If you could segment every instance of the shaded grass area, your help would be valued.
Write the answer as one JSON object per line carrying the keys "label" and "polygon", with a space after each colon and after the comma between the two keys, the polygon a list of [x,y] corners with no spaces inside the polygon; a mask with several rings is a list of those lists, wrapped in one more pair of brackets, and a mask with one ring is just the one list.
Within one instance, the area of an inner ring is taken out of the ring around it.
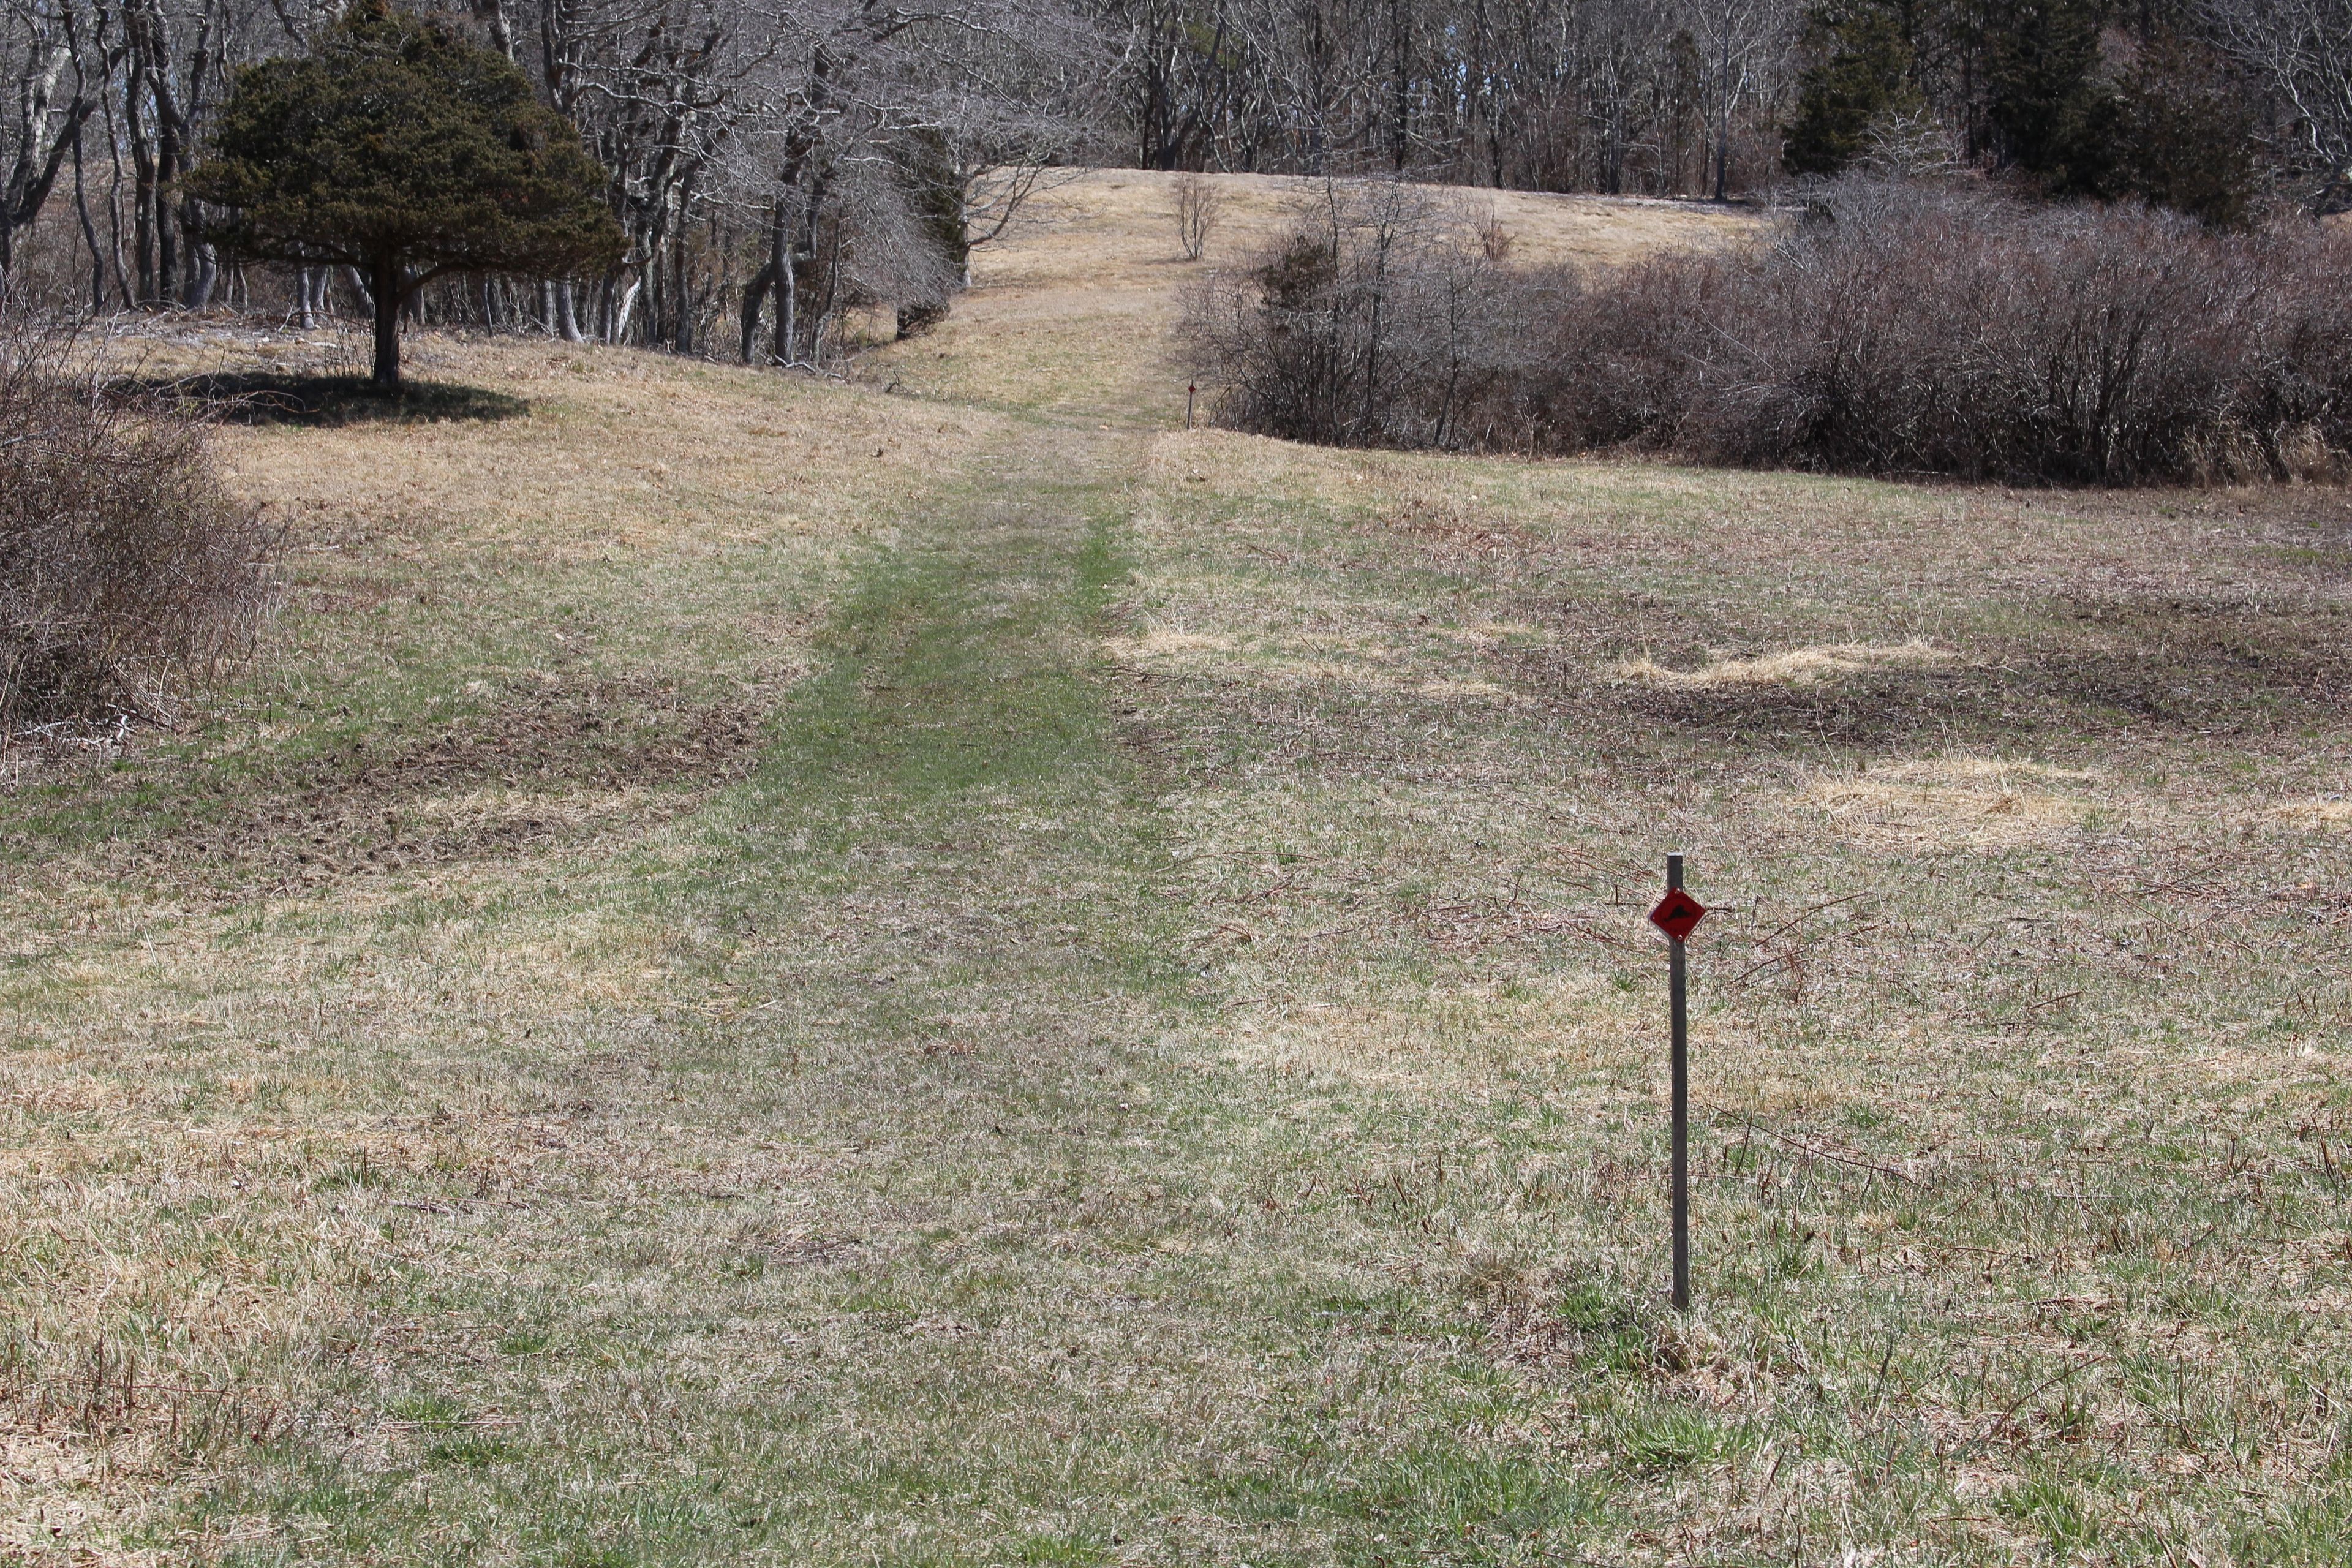
{"label": "shaded grass area", "polygon": [[406,424],[453,421],[494,422],[527,416],[529,402],[511,394],[469,385],[412,379],[390,391],[362,376],[224,371],[190,375],[125,378],[108,384],[110,395],[187,407],[216,420],[237,425],[289,425],[327,427],[379,423]]}
{"label": "shaded grass area", "polygon": [[118,779],[103,762],[64,770],[66,780],[28,794],[16,814],[11,859],[74,853],[92,865],[173,884],[182,895],[218,900],[277,892],[350,876],[395,876],[575,836],[619,800],[641,806],[647,795],[685,798],[740,777],[752,765],[765,717],[755,701],[680,694],[675,680],[541,676],[498,691],[470,683],[487,700],[429,702],[422,713],[328,725],[307,744],[207,756],[191,746],[167,769],[126,768]]}
{"label": "shaded grass area", "polygon": [[[1915,605],[1914,611],[1948,638],[1941,657],[1838,669],[1832,679],[1696,679],[1678,685],[1627,678],[1623,666],[1647,637],[1643,605],[1529,601],[1520,608],[1561,628],[1547,647],[1504,655],[1515,684],[1556,700],[1590,704],[1602,721],[1634,726],[1645,722],[1798,753],[1843,747],[1878,753],[1924,742],[1975,750],[2075,744],[2091,736],[2142,733],[2161,745],[2194,734],[2288,736],[2332,722],[2352,693],[2352,609],[2326,591],[2324,579],[2277,585],[2270,601],[2185,596],[2175,587],[2040,592],[1975,606]],[[1834,629],[1755,614],[1756,600],[1736,611],[1710,605],[1683,620],[1681,661],[1706,669],[1815,639]]]}

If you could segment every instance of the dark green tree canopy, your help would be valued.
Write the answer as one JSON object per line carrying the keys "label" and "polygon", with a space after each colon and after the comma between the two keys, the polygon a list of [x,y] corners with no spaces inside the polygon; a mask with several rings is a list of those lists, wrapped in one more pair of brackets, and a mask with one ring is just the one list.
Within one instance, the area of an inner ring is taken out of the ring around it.
{"label": "dark green tree canopy", "polygon": [[2000,18],[2004,25],[1990,34],[1986,65],[1987,117],[2000,162],[2035,176],[2054,195],[2103,197],[2125,193],[2119,97],[2101,71],[2101,35],[2105,7],[2099,0],[2012,0]]}
{"label": "dark green tree canopy", "polygon": [[188,176],[189,192],[212,208],[204,234],[226,253],[250,259],[356,268],[369,281],[376,311],[376,381],[398,384],[398,308],[420,286],[448,272],[504,271],[562,277],[618,261],[626,242],[604,199],[605,178],[568,121],[536,100],[526,75],[501,54],[469,42],[446,23],[395,12],[378,0],[353,8],[309,57],[267,62],[240,71],[214,134],[211,159]]}
{"label": "dark green tree canopy", "polygon": [[1864,154],[1873,128],[1901,114],[1924,112],[1927,104],[1910,79],[1914,63],[1911,44],[1892,12],[1867,0],[1853,5],[1832,0],[1809,14],[1805,40],[1813,60],[1801,79],[1799,98],[1783,139],[1784,165],[1794,174],[1834,174]]}
{"label": "dark green tree canopy", "polygon": [[1867,155],[1878,131],[1930,110],[1964,138],[1966,162],[2056,197],[2147,200],[2224,226],[2243,222],[2258,175],[2254,86],[2216,45],[2200,0],[1817,0],[1807,15],[1804,62],[1783,136],[1783,163],[1793,174],[1834,175]]}

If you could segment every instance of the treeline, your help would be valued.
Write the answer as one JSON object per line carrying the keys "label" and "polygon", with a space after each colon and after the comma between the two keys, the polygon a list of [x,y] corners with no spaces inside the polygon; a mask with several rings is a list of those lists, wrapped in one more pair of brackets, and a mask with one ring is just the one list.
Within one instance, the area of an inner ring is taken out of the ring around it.
{"label": "treeline", "polygon": [[[2229,226],[2280,203],[2326,208],[2352,198],[2352,0],[950,0],[911,8],[869,0],[470,0],[462,25],[526,69],[541,98],[586,138],[630,245],[622,263],[593,277],[454,279],[420,291],[411,308],[426,317],[801,363],[823,363],[878,306],[910,329],[943,310],[970,262],[1052,167],[1074,163],[1352,174],[1527,189],[1723,197],[1858,167],[1893,174],[1971,169],[2057,197],[2137,198]],[[0,129],[0,274],[49,303],[100,310],[249,303],[302,314],[364,309],[364,280],[320,269],[294,276],[226,268],[204,238],[204,212],[185,186],[240,66],[312,47],[346,0],[0,0],[0,63],[10,78]]]}
{"label": "treeline", "polygon": [[2055,197],[2139,199],[2224,225],[2242,224],[2266,200],[2341,205],[2352,145],[2352,104],[2342,74],[2352,59],[2352,6],[2321,0],[1833,0],[1806,15],[1800,72],[1783,118],[1782,166],[1794,174],[1834,174],[1861,163],[1895,170],[1964,167],[2010,174],[2021,185]]}
{"label": "treeline", "polygon": [[1343,174],[1393,173],[1455,184],[1549,190],[1721,196],[1796,175],[1961,167],[2002,174],[2056,196],[2137,197],[2229,224],[2272,199],[2340,205],[2352,198],[2352,0],[1153,0],[1128,19],[1135,59],[1129,86],[1129,156],[1149,166]]}
{"label": "treeline", "polygon": [[1122,17],[1130,63],[1120,112],[1129,137],[1125,156],[1150,168],[1350,174],[1386,173],[1449,183],[1538,190],[1665,195],[1743,191],[1769,176],[1780,159],[1775,117],[1798,66],[1800,12],[1788,0],[1138,0]]}
{"label": "treeline", "polygon": [[[575,127],[601,167],[629,247],[619,265],[583,278],[455,277],[418,291],[408,309],[425,318],[813,365],[834,356],[859,312],[888,306],[909,324],[939,312],[962,280],[970,247],[995,233],[1048,165],[1083,155],[1110,47],[1090,18],[1053,0],[949,0],[914,11],[867,0],[797,0],[771,8],[731,0],[481,0],[455,20],[473,37],[522,67],[544,101]],[[341,23],[344,0],[0,0],[0,46],[11,79],[11,111],[0,123],[0,267],[15,292],[100,310],[265,304],[301,316],[368,311],[367,279],[341,270],[261,271],[226,267],[205,237],[206,213],[186,188],[239,68],[310,48]]]}

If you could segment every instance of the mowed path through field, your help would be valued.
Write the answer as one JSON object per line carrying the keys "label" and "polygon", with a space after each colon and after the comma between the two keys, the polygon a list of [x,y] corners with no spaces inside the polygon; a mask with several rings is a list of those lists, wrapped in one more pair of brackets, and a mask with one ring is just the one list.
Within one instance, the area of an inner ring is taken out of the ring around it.
{"label": "mowed path through field", "polygon": [[[530,400],[503,425],[226,432],[226,460],[295,530],[294,589],[268,667],[177,742],[16,776],[8,812],[5,1436],[1,1541],[31,1562],[1283,1563],[2340,1562],[2347,1541],[2346,1185],[2347,527],[2332,491],[2080,496],[1292,448],[1179,424],[1165,181],[1100,174],[1065,188],[940,331],[870,357],[852,387],[561,345],[425,343],[424,371]],[[1721,908],[1696,950],[1700,1308],[1662,1310],[1661,957],[1639,922],[1665,847]],[[1598,259],[1745,233],[1737,214],[1503,197],[1528,252]],[[1225,255],[1265,236],[1305,183],[1235,181]],[[300,358],[277,339],[172,351]]]}

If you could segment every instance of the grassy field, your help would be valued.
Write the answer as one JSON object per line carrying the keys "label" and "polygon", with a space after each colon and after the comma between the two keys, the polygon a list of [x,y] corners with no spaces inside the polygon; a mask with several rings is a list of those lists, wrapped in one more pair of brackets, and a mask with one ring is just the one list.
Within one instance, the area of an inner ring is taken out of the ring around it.
{"label": "grassy field", "polygon": [[[499,420],[223,430],[224,462],[290,530],[289,595],[253,668],[169,733],[0,763],[0,1559],[35,1563],[2336,1563],[2351,1559],[2352,504],[2332,489],[2033,494],[1673,468],[1319,451],[1181,426],[1182,380],[1160,349],[1181,279],[1164,182],[1126,174],[1066,185],[937,332],[870,356],[849,386],[563,344],[419,341],[416,373],[520,399]],[[1696,1310],[1664,1309],[1664,952],[1641,921],[1672,847],[1715,912],[1693,946]],[[1525,252],[1594,258],[1736,238],[1746,218],[1698,209],[1507,197]],[[160,363],[299,369],[336,352],[321,341],[217,329],[153,350]],[[1238,182],[1222,254],[1271,231],[1283,183]]]}

